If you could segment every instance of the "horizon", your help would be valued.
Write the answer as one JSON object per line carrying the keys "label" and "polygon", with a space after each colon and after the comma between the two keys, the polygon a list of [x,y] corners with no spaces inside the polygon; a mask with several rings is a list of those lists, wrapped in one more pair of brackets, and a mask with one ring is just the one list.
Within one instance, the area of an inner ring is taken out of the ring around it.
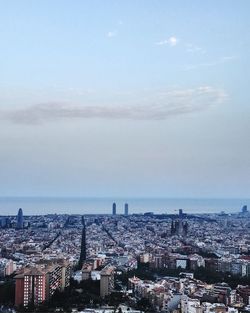
{"label": "horizon", "polygon": [[15,216],[19,208],[23,209],[24,215],[36,215],[59,214],[110,214],[112,211],[112,205],[115,201],[117,209],[117,214],[124,214],[125,203],[128,204],[130,214],[141,214],[147,212],[153,212],[156,214],[176,214],[180,208],[184,213],[193,214],[221,213],[223,211],[230,213],[240,212],[245,205],[250,207],[250,199],[220,199],[176,198],[128,198],[130,197],[118,198],[113,197],[109,198],[96,198],[78,197],[74,198],[60,197],[13,197],[0,197],[0,205],[1,215],[10,215]]}

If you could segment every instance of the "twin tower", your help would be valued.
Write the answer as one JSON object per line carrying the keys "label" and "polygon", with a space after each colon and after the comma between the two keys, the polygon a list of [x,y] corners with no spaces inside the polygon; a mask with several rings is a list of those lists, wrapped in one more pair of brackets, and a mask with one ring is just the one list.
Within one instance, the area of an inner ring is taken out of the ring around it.
{"label": "twin tower", "polygon": [[[129,212],[128,203],[125,203],[124,208],[124,215],[127,216],[128,216]],[[116,203],[113,203],[112,208],[112,215],[116,215]]]}

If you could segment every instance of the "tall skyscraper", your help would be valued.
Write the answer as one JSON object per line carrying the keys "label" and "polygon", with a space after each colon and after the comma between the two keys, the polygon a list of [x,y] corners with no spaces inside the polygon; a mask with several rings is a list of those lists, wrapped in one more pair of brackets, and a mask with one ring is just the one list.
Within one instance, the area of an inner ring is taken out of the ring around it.
{"label": "tall skyscraper", "polygon": [[113,203],[112,208],[112,215],[116,215],[116,203]]}
{"label": "tall skyscraper", "polygon": [[129,212],[128,203],[125,203],[124,210],[124,215],[127,216]]}
{"label": "tall skyscraper", "polygon": [[22,229],[23,227],[23,212],[21,208],[20,208],[18,212],[17,219],[17,229]]}
{"label": "tall skyscraper", "polygon": [[244,205],[242,208],[242,213],[247,213],[248,212],[247,205]]}
{"label": "tall skyscraper", "polygon": [[183,216],[183,210],[181,209],[179,209],[179,217],[182,218]]}
{"label": "tall skyscraper", "polygon": [[82,223],[83,227],[82,232],[81,249],[80,257],[79,262],[79,269],[81,269],[84,262],[85,260],[86,262],[86,229],[84,216],[82,216]]}

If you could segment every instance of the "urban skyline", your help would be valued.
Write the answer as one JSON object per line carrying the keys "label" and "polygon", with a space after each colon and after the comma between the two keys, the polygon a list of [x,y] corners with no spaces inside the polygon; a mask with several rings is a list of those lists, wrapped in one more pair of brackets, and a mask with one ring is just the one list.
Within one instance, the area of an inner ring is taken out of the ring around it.
{"label": "urban skyline", "polygon": [[[43,311],[56,311],[60,308],[69,312],[76,307],[84,313],[91,309],[95,313],[103,312],[110,313],[122,306],[118,312],[126,313],[130,304],[130,311],[134,313],[154,312],[169,313],[219,313],[248,313],[250,306],[250,290],[249,286],[250,270],[249,220],[250,216],[247,206],[243,206],[240,211],[233,214],[220,213],[192,215],[180,209],[176,214],[161,214],[155,215],[151,212],[139,215],[113,215],[113,204],[108,215],[68,215],[24,216],[24,228],[16,227],[20,221],[20,208],[16,217],[10,217],[9,222],[0,227],[1,237],[0,276],[3,282],[0,286],[0,303],[9,305],[1,306],[0,310],[9,310],[13,313],[36,309]],[[5,286],[5,282],[14,286],[14,293],[10,290],[5,299],[2,297]],[[75,294],[79,294],[79,290],[84,290],[79,297],[75,298]],[[114,302],[113,296],[120,297]]]}
{"label": "urban skyline", "polygon": [[250,78],[250,1],[246,0],[135,0],[52,0],[0,0],[0,257],[0,313],[48,312],[81,313],[250,313],[250,146],[249,142],[250,126],[249,84]]}

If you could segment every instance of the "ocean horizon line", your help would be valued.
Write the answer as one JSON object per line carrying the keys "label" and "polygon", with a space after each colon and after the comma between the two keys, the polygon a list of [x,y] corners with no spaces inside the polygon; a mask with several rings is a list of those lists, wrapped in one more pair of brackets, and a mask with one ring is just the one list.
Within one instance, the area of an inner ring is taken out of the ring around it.
{"label": "ocean horizon line", "polygon": [[25,216],[33,214],[37,215],[58,214],[110,214],[112,211],[112,203],[116,202],[117,208],[117,214],[123,214],[125,203],[128,203],[129,209],[129,213],[133,214],[136,213],[154,212],[155,214],[164,213],[170,214],[175,213],[180,209],[189,214],[210,213],[218,213],[222,211],[229,213],[240,212],[244,205],[250,206],[250,199],[246,198],[174,198],[146,197],[142,198],[124,197],[54,197],[0,197],[0,215],[15,215],[18,208],[23,208]]}

